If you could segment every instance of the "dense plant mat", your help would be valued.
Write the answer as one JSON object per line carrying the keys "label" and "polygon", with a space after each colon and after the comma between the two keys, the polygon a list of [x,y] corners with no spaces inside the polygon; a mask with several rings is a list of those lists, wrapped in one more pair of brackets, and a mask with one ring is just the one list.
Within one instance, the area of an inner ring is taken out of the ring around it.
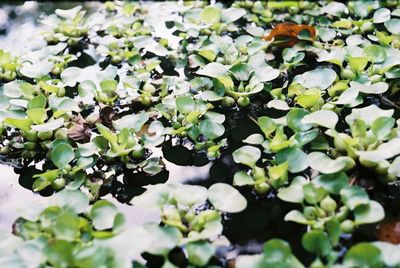
{"label": "dense plant mat", "polygon": [[[13,51],[0,51],[0,104],[1,160],[14,166],[22,186],[43,195],[43,202],[21,211],[11,233],[0,232],[0,267],[314,267],[400,267],[400,234],[398,230],[400,158],[400,3],[394,0],[381,1],[350,1],[346,3],[330,1],[249,1],[210,5],[204,2],[164,3],[110,2],[100,3],[98,11],[88,13],[80,6],[67,10],[59,10],[40,19],[47,31],[38,36],[42,44],[20,54]],[[209,180],[204,181],[177,182],[168,177],[167,161],[184,166],[202,166],[212,163]],[[155,212],[158,216],[143,225],[129,226],[114,202],[126,203]],[[115,199],[103,199],[110,193]]]}

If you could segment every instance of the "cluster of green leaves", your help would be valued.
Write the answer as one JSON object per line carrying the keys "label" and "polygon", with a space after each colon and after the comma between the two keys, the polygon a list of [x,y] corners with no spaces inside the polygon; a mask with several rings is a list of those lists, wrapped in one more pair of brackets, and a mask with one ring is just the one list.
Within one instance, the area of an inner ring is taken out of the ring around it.
{"label": "cluster of green leaves", "polygon": [[[351,246],[343,257],[341,242],[366,224],[374,224],[386,217],[383,208],[361,185],[360,170],[366,171],[382,186],[397,184],[400,173],[399,95],[400,91],[400,6],[397,0],[381,1],[349,1],[347,5],[333,1],[237,1],[228,6],[221,3],[192,2],[170,3],[106,2],[90,16],[80,7],[57,11],[41,20],[49,29],[43,34],[47,45],[19,56],[0,49],[0,110],[1,156],[9,160],[21,159],[24,165],[44,162],[42,169],[33,175],[32,191],[56,190],[55,203],[34,213],[23,214],[15,223],[15,236],[3,235],[14,247],[7,247],[0,243],[0,264],[13,266],[98,267],[139,267],[149,264],[139,257],[160,256],[162,267],[212,267],[223,232],[224,214],[245,211],[248,201],[238,192],[250,189],[260,199],[276,197],[295,206],[284,219],[307,227],[302,237],[302,247],[314,257],[311,267],[367,267],[400,266],[399,261],[387,252],[398,252],[397,247],[383,242],[361,243]],[[123,224],[123,217],[110,202],[101,199],[102,191],[126,173],[139,174],[151,183],[151,177],[166,169],[161,156],[151,156],[152,152],[177,142],[212,161],[231,152],[235,172],[231,183],[213,183],[208,189],[202,186],[166,183],[150,186],[130,202],[136,206],[155,211],[161,216],[148,225],[126,228]],[[237,257],[236,267],[303,267],[302,259],[295,256],[285,241],[273,239],[265,243],[263,254]],[[317,31],[315,36],[306,31],[267,38],[274,26],[282,22],[306,25]],[[241,142],[234,131],[238,115],[259,128]],[[179,264],[170,255],[179,250],[187,261]]]}
{"label": "cluster of green leaves", "polygon": [[[36,204],[23,210],[20,217],[14,224],[14,234],[0,233],[3,239],[0,245],[0,264],[4,267],[17,267],[32,266],[39,267],[46,264],[56,267],[132,267],[132,263],[138,255],[145,253],[163,257],[164,261],[163,267],[175,267],[169,258],[169,253],[178,247],[186,250],[188,262],[194,266],[202,266],[206,265],[217,249],[210,241],[214,240],[220,236],[223,228],[221,214],[222,212],[236,213],[241,211],[247,206],[247,201],[238,191],[228,184],[218,183],[213,185],[208,189],[204,187],[178,184],[161,184],[153,186],[140,196],[133,199],[132,203],[143,208],[160,210],[161,225],[155,220],[142,226],[126,227],[124,217],[110,201],[100,200],[90,205],[88,196],[80,191],[66,189],[57,193],[50,202]],[[213,209],[201,209],[205,204],[207,200],[213,205]],[[143,267],[136,263],[133,267]],[[29,251],[29,257],[23,253]]]}
{"label": "cluster of green leaves", "polygon": [[78,6],[69,10],[65,10],[57,9],[54,14],[47,17],[43,20],[43,23],[50,28],[49,30],[44,33],[44,37],[46,41],[50,44],[56,44],[61,42],[65,42],[71,46],[76,46],[83,38],[87,36],[88,32],[88,26],[85,22],[85,17],[86,11],[82,10],[82,6]]}
{"label": "cluster of green leaves", "polygon": [[[342,263],[336,263],[334,267],[397,267],[399,263],[398,259],[391,253],[396,253],[399,249],[399,245],[393,245],[389,243],[381,242],[376,242],[370,243],[366,242],[362,242],[352,246],[344,255]],[[301,263],[292,252],[289,244],[283,240],[277,239],[271,239],[265,243],[262,254],[256,255],[243,255],[238,257],[236,263],[236,267],[240,268],[251,267],[257,268],[277,266],[287,268],[291,267],[302,268],[306,266]],[[307,235],[302,241],[303,246],[308,250],[312,252],[323,252],[327,253],[330,249],[329,242],[326,237],[322,237],[320,233],[311,231]],[[325,266],[320,259],[316,259],[309,267],[332,267],[331,265]]]}

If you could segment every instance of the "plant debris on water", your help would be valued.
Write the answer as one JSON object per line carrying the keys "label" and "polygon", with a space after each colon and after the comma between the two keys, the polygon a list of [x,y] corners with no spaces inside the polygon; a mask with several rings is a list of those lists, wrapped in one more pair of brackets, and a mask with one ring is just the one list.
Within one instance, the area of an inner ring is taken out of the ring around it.
{"label": "plant debris on water", "polygon": [[[19,215],[10,229],[0,231],[0,267],[235,267],[239,268],[290,267],[400,267],[400,28],[400,2],[396,0],[372,1],[234,1],[230,3],[184,2],[105,2],[92,5],[73,3],[71,9],[57,8],[38,18],[39,29],[21,50],[10,46],[0,51],[0,161],[13,167],[19,178],[19,185],[43,196],[40,201],[18,211]],[[119,209],[118,202],[153,212],[156,216],[143,223],[131,225]],[[198,169],[209,165],[209,174],[203,179],[174,180],[168,167],[183,166],[183,176],[193,167]]]}

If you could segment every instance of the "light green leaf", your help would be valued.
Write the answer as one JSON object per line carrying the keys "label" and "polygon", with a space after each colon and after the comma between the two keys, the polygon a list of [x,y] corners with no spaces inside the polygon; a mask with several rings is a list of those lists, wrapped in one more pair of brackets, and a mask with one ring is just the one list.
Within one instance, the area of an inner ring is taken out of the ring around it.
{"label": "light green leaf", "polygon": [[289,166],[288,168],[291,173],[297,173],[302,171],[306,169],[309,165],[307,158],[307,156],[301,149],[288,147],[277,152],[276,156],[276,160],[278,164],[285,162],[287,162]]}
{"label": "light green leaf", "polygon": [[314,124],[328,128],[333,129],[334,129],[339,119],[337,114],[334,112],[327,110],[320,110],[304,116],[301,122],[305,124]]}
{"label": "light green leaf", "polygon": [[235,162],[238,163],[246,165],[250,167],[254,167],[256,163],[261,156],[261,150],[256,147],[246,145],[234,151],[232,155]]}
{"label": "light green leaf", "polygon": [[108,229],[113,227],[115,218],[117,216],[118,212],[116,207],[110,202],[106,200],[100,200],[95,203],[92,207],[90,212],[90,216],[92,220],[94,227],[98,230],[103,230]]}
{"label": "light green leaf", "polygon": [[380,117],[392,117],[394,111],[393,109],[387,110],[380,109],[379,107],[373,104],[370,104],[372,105],[362,108],[356,108],[352,109],[352,113],[345,118],[346,122],[350,125],[352,124],[355,119],[360,119],[364,121],[367,125],[372,125],[373,121]]}
{"label": "light green leaf", "polygon": [[379,82],[371,85],[363,84],[359,83],[355,81],[351,81],[350,84],[351,87],[356,89],[360,92],[362,92],[368,94],[381,94],[387,91],[389,88],[388,84],[385,82]]}
{"label": "light green leaf", "polygon": [[368,205],[369,201],[369,199],[368,195],[365,191],[365,190],[357,186],[350,186],[352,187],[347,187],[341,190],[340,193],[342,202],[351,210],[353,210],[359,206],[362,205]]}
{"label": "light green leaf", "polygon": [[212,256],[215,252],[216,250],[214,246],[213,246],[209,243],[205,241],[200,241],[196,242],[193,242],[186,245],[187,252],[189,261],[191,264],[199,266],[203,266],[207,264]]}
{"label": "light green leaf", "polygon": [[246,173],[242,171],[240,171],[234,174],[233,183],[234,186],[241,186],[250,185],[254,185],[255,183],[254,179],[249,175]]}
{"label": "light green leaf", "polygon": [[293,81],[298,83],[305,87],[306,88],[318,88],[323,90],[327,88],[332,85],[332,83],[336,80],[337,76],[336,72],[331,69],[325,68],[320,68],[322,69],[317,69],[303,73],[303,74],[295,76],[294,80]]}
{"label": "light green leaf", "polygon": [[120,130],[124,128],[132,129],[136,132],[139,132],[145,123],[148,121],[149,117],[148,113],[141,113],[139,114],[127,115],[117,120],[113,121],[113,125],[116,130]]}
{"label": "light green leaf", "polygon": [[335,173],[348,170],[354,167],[355,163],[353,159],[349,157],[346,156],[335,159],[334,160],[325,154],[320,152],[313,152],[308,155],[308,160],[311,167],[312,168],[322,173],[327,174]]}
{"label": "light green leaf", "polygon": [[383,47],[376,45],[371,45],[364,48],[363,52],[366,57],[368,57],[369,61],[373,62],[374,63],[380,63],[385,61],[387,56],[386,51]]}
{"label": "light green leaf", "polygon": [[400,19],[391,19],[387,21],[384,24],[388,31],[393,34],[400,34]]}
{"label": "light green leaf", "polygon": [[37,131],[40,132],[53,131],[63,126],[64,122],[64,118],[60,118],[53,120],[43,124],[37,125],[32,125],[32,129]]}
{"label": "light green leaf", "polygon": [[231,8],[224,8],[222,11],[222,17],[221,15],[222,21],[228,22],[227,23],[236,21],[237,20],[244,16],[246,14],[246,10],[241,8],[229,7]]}
{"label": "light green leaf", "polygon": [[60,169],[64,169],[66,165],[70,163],[75,157],[75,154],[73,148],[69,145],[65,143],[59,143],[53,148],[51,152],[50,157],[55,166],[56,166]]}
{"label": "light green leaf", "polygon": [[340,173],[325,174],[321,174],[312,180],[313,183],[322,187],[330,193],[335,194],[339,194],[341,189],[342,189],[348,185],[348,176],[343,172],[338,172]]}
{"label": "light green leaf", "polygon": [[247,206],[247,201],[236,189],[229,185],[224,183],[216,183],[211,186],[208,191],[209,191],[208,198],[212,205],[218,210],[229,213],[236,213],[244,210]]}
{"label": "light green leaf", "polygon": [[391,16],[390,13],[392,12],[389,9],[385,8],[381,8],[377,10],[376,10],[373,15],[373,22],[376,23],[383,23],[389,20],[390,20]]}
{"label": "light green leaf", "polygon": [[221,15],[221,9],[214,7],[210,6],[208,6],[202,10],[201,14],[201,18],[203,22],[210,24],[216,23],[220,21]]}
{"label": "light green leaf", "polygon": [[222,76],[224,76],[228,71],[228,67],[219,63],[211,62],[196,72],[199,75],[201,75],[216,78]]}
{"label": "light green leaf", "polygon": [[284,220],[286,221],[290,221],[295,222],[301,224],[307,225],[310,223],[309,221],[300,211],[296,210],[293,210],[291,211],[285,215]]}
{"label": "light green leaf", "polygon": [[209,119],[208,119],[200,122],[198,126],[201,133],[202,134],[209,140],[213,140],[223,135],[225,131],[225,129],[223,125],[219,123],[217,123]]}
{"label": "light green leaf", "polygon": [[343,264],[346,267],[356,267],[365,268],[374,267],[379,268],[384,266],[381,254],[378,248],[370,243],[364,242],[363,243],[359,243],[353,246],[349,249],[344,257]]}
{"label": "light green leaf", "polygon": [[382,220],[384,218],[385,214],[383,207],[378,202],[371,200],[368,204],[360,205],[355,208],[354,213],[355,220],[355,224],[359,225],[364,224],[368,224],[378,222]]}
{"label": "light green leaf", "polygon": [[310,252],[313,253],[317,254],[319,256],[324,256],[328,254],[331,250],[332,248],[328,235],[324,232],[320,230],[311,230],[303,235],[302,240],[302,244],[305,249]]}

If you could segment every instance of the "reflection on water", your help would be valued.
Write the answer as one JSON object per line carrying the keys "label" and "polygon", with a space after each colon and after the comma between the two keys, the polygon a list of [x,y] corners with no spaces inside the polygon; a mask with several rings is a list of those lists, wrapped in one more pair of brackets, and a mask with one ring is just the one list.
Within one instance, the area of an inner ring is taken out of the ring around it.
{"label": "reflection on water", "polygon": [[[12,225],[12,224],[19,214],[17,209],[27,207],[33,202],[39,201],[44,198],[38,194],[22,187],[18,184],[19,175],[14,173],[12,166],[0,165],[0,172],[1,176],[0,183],[0,230],[10,230]],[[169,177],[173,179],[174,182],[180,181],[180,182],[194,179],[197,180],[206,179],[208,176],[210,165],[198,167],[177,166],[165,160],[166,166],[170,173]],[[152,221],[157,218],[157,214],[153,211],[146,211],[123,203],[113,202],[126,217],[127,224],[132,225],[143,224],[141,223]],[[111,195],[107,195],[106,198],[111,200],[112,199]]]}

